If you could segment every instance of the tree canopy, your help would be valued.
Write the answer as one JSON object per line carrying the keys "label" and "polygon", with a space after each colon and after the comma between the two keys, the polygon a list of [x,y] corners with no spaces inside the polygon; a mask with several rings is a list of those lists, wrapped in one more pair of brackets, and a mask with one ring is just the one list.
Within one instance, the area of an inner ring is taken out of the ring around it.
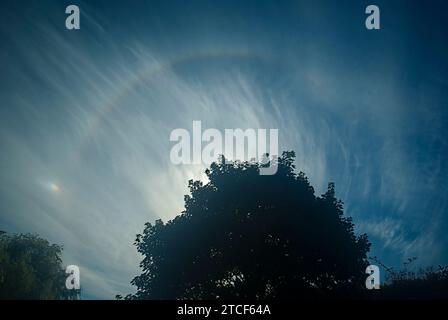
{"label": "tree canopy", "polygon": [[138,235],[135,242],[138,250],[143,256],[141,263],[142,273],[133,279],[132,284],[137,287],[137,292],[125,298],[133,299],[246,299],[316,297],[328,297],[343,294],[348,296],[364,286],[366,276],[367,256],[370,246],[367,235],[355,235],[352,219],[343,215],[343,203],[335,197],[335,184],[330,183],[326,192],[318,197],[303,172],[296,173],[294,163],[295,155],[293,151],[284,153],[277,159],[278,169],[276,175],[259,175],[261,164],[254,162],[229,162],[222,158],[207,169],[208,183],[189,180],[190,194],[185,196],[185,211],[166,223],[160,220],[146,224],[143,233]]}
{"label": "tree canopy", "polygon": [[61,259],[62,247],[56,244],[52,244],[36,235],[30,234],[25,234],[9,235],[4,232],[0,232],[0,299],[13,299],[18,300],[31,299],[35,300],[40,299],[72,299],[76,297],[79,292],[70,291],[65,288],[65,281],[67,276],[63,268]]}

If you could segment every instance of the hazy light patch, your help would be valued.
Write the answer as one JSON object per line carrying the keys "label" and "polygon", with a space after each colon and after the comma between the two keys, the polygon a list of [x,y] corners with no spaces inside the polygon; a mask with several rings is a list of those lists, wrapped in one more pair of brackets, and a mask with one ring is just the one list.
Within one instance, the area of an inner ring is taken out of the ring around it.
{"label": "hazy light patch", "polygon": [[61,192],[61,188],[59,184],[53,181],[45,181],[39,183],[41,187],[49,193],[52,194],[58,194]]}
{"label": "hazy light patch", "polygon": [[50,188],[53,193],[58,193],[60,192],[60,188],[57,184],[53,183],[50,183]]}

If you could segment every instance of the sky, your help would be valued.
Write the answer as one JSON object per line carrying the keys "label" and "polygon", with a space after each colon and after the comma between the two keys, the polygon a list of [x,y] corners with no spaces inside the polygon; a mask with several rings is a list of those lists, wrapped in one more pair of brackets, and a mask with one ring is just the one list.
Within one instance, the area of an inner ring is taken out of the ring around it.
{"label": "sky", "polygon": [[[109,1],[6,0],[0,3],[0,228],[9,232],[32,232],[64,247],[64,263],[80,266],[83,297],[90,299],[113,299],[115,295],[135,292],[129,281],[139,273],[140,258],[133,244],[136,234],[143,231],[144,223],[160,219],[166,221],[181,213],[189,179],[205,180],[204,165],[175,165],[170,162],[170,132],[177,128],[191,129],[193,120],[201,120],[203,128],[277,128],[279,132],[279,150],[295,150],[297,168],[306,173],[317,194],[323,194],[329,181],[335,182],[337,196],[345,202],[345,215],[353,217],[357,233],[366,232],[373,244],[370,256],[378,256],[385,265],[397,267],[409,257],[418,257],[415,266],[448,265],[448,202],[448,143],[448,52],[446,12],[448,5],[445,1],[258,1],[243,0],[175,1]],[[81,12],[81,30],[67,30],[65,8],[71,4],[79,5]],[[380,7],[381,30],[367,30],[365,9],[370,3]]]}

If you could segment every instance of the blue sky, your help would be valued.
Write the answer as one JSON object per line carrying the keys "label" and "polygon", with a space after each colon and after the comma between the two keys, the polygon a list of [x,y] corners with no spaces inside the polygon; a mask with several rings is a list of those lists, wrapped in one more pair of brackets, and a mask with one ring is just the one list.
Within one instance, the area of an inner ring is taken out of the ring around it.
{"label": "blue sky", "polygon": [[[373,244],[371,256],[376,255],[388,266],[397,266],[410,257],[417,256],[419,266],[448,263],[447,209],[448,145],[448,44],[444,1],[139,1],[45,1],[1,1],[0,12],[0,229],[12,232],[34,232],[64,246],[64,263],[80,265],[85,298],[105,299],[134,291],[129,282],[138,272],[140,258],[132,244],[136,234],[142,231],[144,223],[159,218],[170,219],[181,212],[188,179],[205,179],[202,166],[174,166],[169,159],[170,148],[169,133],[176,128],[191,128],[192,120],[201,120],[205,128],[279,128],[280,150],[296,150],[298,168],[308,175],[318,194],[322,193],[329,181],[335,181],[337,194],[345,203],[346,214],[353,217],[358,232],[367,232]],[[81,31],[65,30],[65,6],[76,3],[81,8]],[[364,27],[365,6],[377,4],[381,11],[381,30],[369,31]]]}

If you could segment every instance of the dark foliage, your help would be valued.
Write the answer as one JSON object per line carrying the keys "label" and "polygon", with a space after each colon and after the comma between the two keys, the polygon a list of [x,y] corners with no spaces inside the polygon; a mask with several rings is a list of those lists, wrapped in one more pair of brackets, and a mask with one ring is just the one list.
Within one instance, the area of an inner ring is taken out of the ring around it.
{"label": "dark foliage", "polygon": [[437,299],[448,299],[448,266],[443,266],[420,268],[415,272],[410,266],[417,258],[416,257],[410,258],[404,263],[402,268],[398,270],[385,266],[377,257],[372,258],[374,263],[381,265],[386,272],[386,278],[380,290],[375,290],[375,292],[371,292],[371,296],[380,299],[414,299],[418,300]]}
{"label": "dark foliage", "polygon": [[65,281],[67,276],[62,266],[62,262],[61,257],[62,247],[55,244],[51,244],[46,240],[31,234],[8,235],[4,232],[0,232],[0,299],[13,299],[18,300],[31,299],[35,300],[42,299],[73,299],[77,297],[78,292],[70,291],[65,288]]}
{"label": "dark foliage", "polygon": [[213,163],[206,173],[210,181],[206,185],[198,181],[189,181],[190,195],[185,196],[185,209],[182,214],[167,223],[157,220],[154,224],[146,223],[143,234],[136,236],[136,246],[144,258],[141,263],[142,273],[131,281],[137,288],[136,295],[128,295],[126,299],[252,299],[275,298],[285,299],[301,297],[316,298],[354,295],[365,287],[365,269],[368,264],[366,255],[369,250],[370,244],[365,234],[356,237],[352,220],[344,216],[342,202],[336,199],[334,184],[330,183],[327,192],[321,196],[317,196],[304,173],[296,173],[294,164],[295,152],[284,152],[278,160],[278,173],[270,176],[259,175],[260,164],[251,162],[225,163],[223,158],[217,163]]}

